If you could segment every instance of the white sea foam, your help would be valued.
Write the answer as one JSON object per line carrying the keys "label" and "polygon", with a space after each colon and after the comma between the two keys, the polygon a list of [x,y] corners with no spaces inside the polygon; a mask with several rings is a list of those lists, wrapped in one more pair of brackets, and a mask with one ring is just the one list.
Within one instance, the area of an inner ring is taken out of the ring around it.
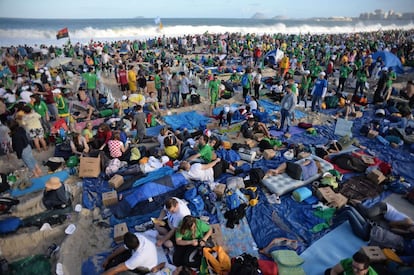
{"label": "white sea foam", "polygon": [[[383,25],[379,23],[372,24],[360,22],[350,22],[347,24],[335,25],[335,22],[321,22],[320,25],[311,24],[289,25],[286,23],[278,23],[271,25],[240,26],[236,27],[232,26],[210,25],[193,26],[189,25],[164,26],[161,30],[155,26],[130,27],[116,28],[101,28],[87,27],[79,29],[69,29],[70,38],[72,42],[78,42],[85,43],[92,39],[96,41],[109,41],[129,39],[147,39],[161,36],[174,37],[185,35],[201,34],[207,31],[210,33],[222,33],[229,32],[247,34],[245,33],[268,34],[276,33],[291,34],[303,34],[307,33],[316,34],[351,33],[360,32],[369,32],[383,30],[401,29],[403,30],[414,29],[414,23],[412,22],[404,25],[392,24]],[[56,40],[56,30],[43,30],[27,28],[25,29],[0,29],[0,45],[5,46],[20,44],[50,44],[57,45],[65,43],[66,39]]]}

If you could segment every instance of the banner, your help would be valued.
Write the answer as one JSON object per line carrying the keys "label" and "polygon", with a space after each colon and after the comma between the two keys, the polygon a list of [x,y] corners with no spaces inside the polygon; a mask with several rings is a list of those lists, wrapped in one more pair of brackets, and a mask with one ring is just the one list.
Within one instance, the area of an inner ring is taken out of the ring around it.
{"label": "banner", "polygon": [[66,28],[62,28],[64,29],[59,30],[56,36],[57,40],[58,39],[69,37],[68,29]]}

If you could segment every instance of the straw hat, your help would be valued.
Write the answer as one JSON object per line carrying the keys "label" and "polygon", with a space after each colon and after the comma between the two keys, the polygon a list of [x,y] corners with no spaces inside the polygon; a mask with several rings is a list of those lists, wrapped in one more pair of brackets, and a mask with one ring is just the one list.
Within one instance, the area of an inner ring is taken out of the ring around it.
{"label": "straw hat", "polygon": [[52,177],[46,182],[45,186],[47,190],[56,190],[60,188],[62,184],[60,181],[61,180],[57,177]]}

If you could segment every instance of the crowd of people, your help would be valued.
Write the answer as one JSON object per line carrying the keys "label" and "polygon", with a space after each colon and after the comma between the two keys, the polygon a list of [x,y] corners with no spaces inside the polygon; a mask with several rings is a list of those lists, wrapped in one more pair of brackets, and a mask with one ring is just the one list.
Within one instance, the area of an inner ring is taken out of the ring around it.
{"label": "crowd of people", "polygon": [[[237,109],[225,108],[219,115],[220,125],[231,124],[233,112],[238,112],[243,122],[237,136],[256,139],[255,133],[260,133],[274,145],[278,141],[272,137],[266,124],[259,121],[256,115],[263,85],[270,88],[269,98],[277,95],[281,106],[278,130],[288,132],[295,121],[294,112],[300,101],[311,101],[310,112],[320,112],[328,103],[327,97],[336,97],[337,106],[343,107],[336,116],[351,117],[355,112],[355,105],[368,104],[366,98],[372,94],[378,109],[393,109],[402,115],[393,121],[393,126],[406,130],[413,129],[412,110],[414,103],[414,90],[411,79],[399,94],[408,102],[397,107],[391,97],[396,74],[391,68],[387,68],[381,58],[373,59],[372,54],[378,51],[388,51],[397,55],[403,63],[410,62],[413,55],[413,31],[380,31],[382,32],[329,35],[300,35],[208,34],[191,37],[170,38],[162,37],[145,41],[92,42],[85,45],[68,43],[62,47],[38,47],[22,46],[1,48],[0,91],[1,148],[3,154],[15,153],[23,161],[34,177],[40,177],[44,173],[34,157],[33,148],[38,152],[47,150],[54,142],[67,140],[72,154],[79,156],[98,155],[102,150],[109,159],[117,159],[131,164],[139,162],[143,173],[152,171],[147,164],[134,157],[133,149],[146,142],[159,142],[158,156],[165,155],[168,159],[158,160],[163,166],[170,160],[179,162],[179,169],[188,179],[212,182],[224,173],[240,173],[237,166],[217,156],[216,151],[223,142],[209,131],[176,131],[164,126],[156,138],[147,137],[146,128],[160,122],[163,110],[189,106],[199,94],[197,90],[205,83],[211,116],[220,99],[237,90],[241,90],[243,101]],[[196,248],[207,244],[213,231],[206,222],[192,216],[182,199],[173,197],[165,201],[165,207],[154,223],[159,234],[155,244],[140,234],[127,233],[124,237],[125,247],[119,247],[103,264],[107,275],[138,268],[144,273],[159,268],[156,258],[156,246],[175,247],[173,261],[184,272],[187,267],[197,267],[201,264],[191,256]],[[350,269],[372,273],[365,258],[356,253],[353,258],[334,267],[329,274],[336,274]],[[353,213],[348,217],[351,223],[356,234],[365,240],[373,230],[366,221],[361,220],[354,210],[346,208],[343,213]],[[103,92],[103,78],[114,80],[117,98]],[[273,64],[265,54],[277,49],[283,51],[283,58]],[[49,60],[58,57],[71,57],[73,62],[51,67]],[[271,77],[264,77],[264,66],[272,67]],[[269,172],[276,174],[283,173],[287,164]],[[215,66],[218,70],[213,73],[203,68]],[[401,249],[411,245],[400,239]],[[92,124],[98,118],[107,118],[105,122]],[[75,126],[80,122],[86,122],[81,130]],[[312,169],[317,171],[317,164],[312,162]],[[74,85],[76,79],[80,79],[80,85]],[[393,212],[388,204],[385,211]],[[218,54],[226,54],[225,60]]]}

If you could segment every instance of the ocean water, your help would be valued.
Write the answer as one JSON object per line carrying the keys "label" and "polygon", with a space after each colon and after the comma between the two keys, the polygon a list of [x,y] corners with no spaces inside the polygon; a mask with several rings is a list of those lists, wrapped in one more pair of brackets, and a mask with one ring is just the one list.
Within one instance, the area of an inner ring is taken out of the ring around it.
{"label": "ocean water", "polygon": [[36,44],[61,45],[65,43],[67,39],[56,40],[56,32],[67,26],[72,43],[80,42],[85,43],[91,40],[98,41],[109,41],[129,39],[147,39],[161,36],[174,37],[185,35],[200,34],[207,32],[212,33],[238,32],[244,34],[248,33],[265,34],[279,33],[290,34],[298,34],[302,33],[321,34],[366,32],[395,29],[414,29],[414,22],[405,20],[360,21],[356,20],[350,22],[346,21],[318,21],[310,19],[304,20],[245,19],[189,18],[182,19],[161,18],[162,26],[161,30],[155,19],[149,18],[121,19],[28,19],[0,18],[0,46],[6,46],[22,44],[32,45]]}

